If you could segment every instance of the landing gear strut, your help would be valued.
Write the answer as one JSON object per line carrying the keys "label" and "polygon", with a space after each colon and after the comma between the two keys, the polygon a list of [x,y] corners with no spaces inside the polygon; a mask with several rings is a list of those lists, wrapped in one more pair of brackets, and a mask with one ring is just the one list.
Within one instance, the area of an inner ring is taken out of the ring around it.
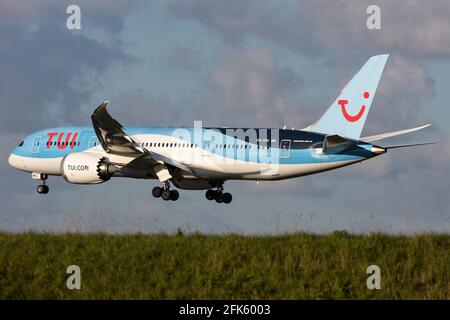
{"label": "landing gear strut", "polygon": [[208,200],[214,200],[218,203],[222,203],[229,204],[232,200],[232,196],[229,192],[224,193],[223,183],[220,183],[217,187],[217,189],[215,190],[210,189],[206,191],[205,195]]}
{"label": "landing gear strut", "polygon": [[152,194],[155,198],[159,198],[160,196],[163,200],[167,201],[169,200],[176,201],[179,197],[179,192],[176,190],[170,190],[170,185],[168,181],[165,181],[163,187],[157,187],[157,186],[152,189]]}
{"label": "landing gear strut", "polygon": [[33,174],[33,178],[35,178],[35,177],[39,180],[41,180],[42,184],[38,185],[36,189],[39,194],[46,194],[49,192],[49,188],[46,184],[46,181],[48,177],[48,175],[44,174],[39,174],[35,176]]}

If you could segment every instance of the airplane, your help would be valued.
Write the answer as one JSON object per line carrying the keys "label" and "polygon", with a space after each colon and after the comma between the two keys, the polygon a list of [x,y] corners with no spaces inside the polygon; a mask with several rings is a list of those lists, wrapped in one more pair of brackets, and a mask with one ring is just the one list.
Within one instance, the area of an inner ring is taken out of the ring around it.
{"label": "airplane", "polygon": [[12,167],[32,174],[32,178],[43,182],[36,187],[39,194],[46,194],[50,191],[46,181],[49,176],[62,176],[67,182],[75,184],[101,184],[115,177],[123,177],[159,180],[159,186],[152,188],[152,195],[157,198],[176,201],[180,194],[171,184],[179,189],[194,190],[206,190],[205,196],[209,200],[227,204],[232,201],[232,194],[224,191],[224,182],[231,180],[241,180],[268,181],[294,178],[335,169],[364,161],[386,153],[389,149],[430,144],[434,142],[384,146],[376,145],[371,142],[427,128],[430,124],[414,128],[364,137],[360,136],[379,82],[388,58],[388,53],[371,57],[346,85],[332,104],[316,122],[301,130],[281,128],[248,128],[202,127],[201,122],[196,122],[192,128],[178,127],[124,127],[110,115],[107,109],[109,101],[103,102],[93,113],[91,117],[93,127],[61,127],[42,130],[27,136],[10,154],[9,163]]}

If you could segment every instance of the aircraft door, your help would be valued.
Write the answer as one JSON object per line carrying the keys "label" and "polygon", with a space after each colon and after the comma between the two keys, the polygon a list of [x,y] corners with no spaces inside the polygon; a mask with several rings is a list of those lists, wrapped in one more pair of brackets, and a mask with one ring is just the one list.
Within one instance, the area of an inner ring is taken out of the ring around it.
{"label": "aircraft door", "polygon": [[37,136],[39,137],[36,137],[33,143],[32,149],[32,153],[36,154],[39,153],[40,146],[40,142],[42,138],[42,136]]}
{"label": "aircraft door", "polygon": [[290,156],[290,154],[291,140],[281,140],[280,145],[280,158],[289,158]]}

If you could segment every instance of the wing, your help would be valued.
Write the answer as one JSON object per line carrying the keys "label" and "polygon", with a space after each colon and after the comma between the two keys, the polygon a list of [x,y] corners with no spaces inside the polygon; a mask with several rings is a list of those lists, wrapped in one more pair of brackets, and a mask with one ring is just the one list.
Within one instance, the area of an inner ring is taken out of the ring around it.
{"label": "wing", "polygon": [[432,125],[431,124],[427,124],[422,126],[414,128],[403,130],[385,133],[371,136],[361,138],[362,141],[368,142],[375,141],[387,138],[412,132],[420,130],[428,127]]}
{"label": "wing", "polygon": [[109,101],[105,101],[94,111],[91,117],[94,129],[98,138],[101,143],[104,150],[109,153],[130,156],[146,155],[146,150],[142,147],[128,135],[124,132],[121,124],[111,117],[107,110],[107,108]]}
{"label": "wing", "polygon": [[[94,129],[99,140],[104,150],[108,153],[126,156],[131,156],[136,158],[128,164],[127,167],[143,168],[144,167],[148,168],[150,166],[160,168],[156,171],[161,171],[161,166],[165,167],[165,171],[167,169],[166,165],[178,168],[185,171],[192,173],[191,168],[187,165],[158,153],[148,150],[137,142],[123,130],[123,126],[108,113],[107,108],[109,101],[105,101],[94,111],[91,117]],[[164,177],[168,177],[166,173]]]}

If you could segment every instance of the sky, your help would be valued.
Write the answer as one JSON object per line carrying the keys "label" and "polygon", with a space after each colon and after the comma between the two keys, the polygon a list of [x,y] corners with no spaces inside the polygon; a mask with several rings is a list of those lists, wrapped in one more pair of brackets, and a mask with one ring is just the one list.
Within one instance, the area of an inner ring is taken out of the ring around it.
{"label": "sky", "polygon": [[[36,230],[53,232],[80,231],[172,233],[180,229],[186,232],[259,234],[303,231],[321,233],[343,230],[353,233],[382,232],[395,233],[450,232],[450,110],[448,100],[450,84],[450,3],[446,0],[422,1],[332,0],[268,1],[207,0],[123,1],[0,0],[0,175],[0,229],[10,231]],[[50,194],[38,196],[32,176],[9,167],[7,160],[11,151],[26,135],[44,128],[65,125],[91,125],[90,114],[103,100],[110,100],[111,114],[125,126],[191,126],[198,119],[206,126],[303,128],[318,118],[332,102],[343,87],[370,56],[386,53],[390,55],[363,132],[366,136],[431,123],[432,127],[421,132],[389,139],[385,144],[440,141],[437,145],[393,150],[372,160],[330,172],[278,182],[226,182],[225,190],[233,194],[233,203],[225,205],[207,201],[203,191],[181,191],[178,202],[164,202],[151,196],[151,189],[159,182],[154,180],[113,179],[101,185],[81,186],[68,184],[60,177],[49,177]],[[77,4],[81,11],[81,30],[68,30],[66,7]],[[380,7],[381,29],[367,29],[367,7],[374,4]]]}

